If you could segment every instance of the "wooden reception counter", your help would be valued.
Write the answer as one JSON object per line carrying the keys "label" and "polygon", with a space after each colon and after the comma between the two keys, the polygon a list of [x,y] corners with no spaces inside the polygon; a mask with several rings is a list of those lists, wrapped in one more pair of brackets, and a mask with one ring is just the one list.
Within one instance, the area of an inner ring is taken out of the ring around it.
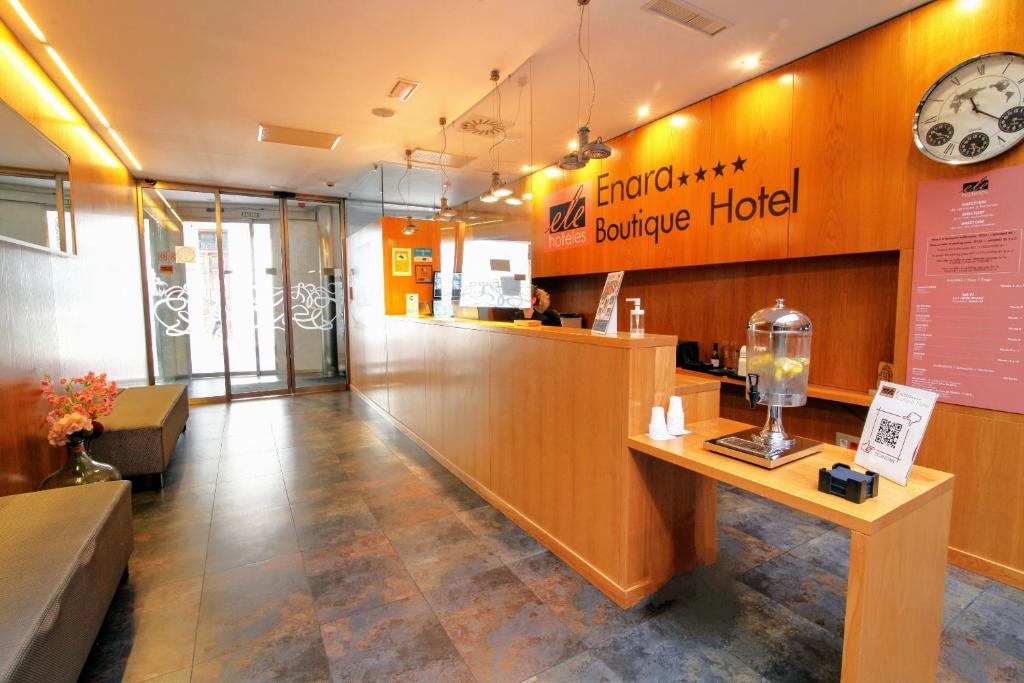
{"label": "wooden reception counter", "polygon": [[[657,459],[629,452],[628,435],[646,430],[652,405],[665,405],[676,390],[674,336],[653,335],[640,338],[595,336],[585,329],[523,328],[503,323],[389,316],[385,318],[386,367],[377,367],[373,373],[354,371],[353,386],[447,468],[622,606],[630,606],[662,585],[670,576],[714,559],[714,519],[702,518],[696,528],[694,510],[700,500],[714,500],[715,482]],[[719,383],[711,379],[686,383],[680,388],[689,421],[717,417]]]}

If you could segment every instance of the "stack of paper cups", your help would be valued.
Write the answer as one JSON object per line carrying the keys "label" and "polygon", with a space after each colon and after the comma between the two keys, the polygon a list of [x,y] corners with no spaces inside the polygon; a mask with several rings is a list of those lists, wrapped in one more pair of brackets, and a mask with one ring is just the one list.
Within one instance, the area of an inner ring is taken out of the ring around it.
{"label": "stack of paper cups", "polygon": [[673,438],[667,429],[665,412],[663,407],[657,406],[652,408],[651,420],[649,426],[648,437],[654,440],[668,440]]}
{"label": "stack of paper cups", "polygon": [[671,396],[670,399],[667,421],[667,429],[670,434],[676,436],[684,435],[690,433],[685,429],[684,422],[684,411],[681,396]]}

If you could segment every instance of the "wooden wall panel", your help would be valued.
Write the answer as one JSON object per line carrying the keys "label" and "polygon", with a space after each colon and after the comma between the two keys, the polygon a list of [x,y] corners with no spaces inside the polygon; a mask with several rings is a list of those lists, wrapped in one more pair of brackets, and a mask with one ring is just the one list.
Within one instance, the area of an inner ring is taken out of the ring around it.
{"label": "wooden wall panel", "polygon": [[[817,384],[864,391],[876,387],[878,361],[892,361],[898,268],[898,254],[885,253],[633,272],[624,278],[621,297],[640,297],[644,306],[647,332],[677,335],[680,340],[693,339],[699,341],[703,355],[708,356],[714,340],[745,344],[745,324],[755,310],[772,305],[776,296],[786,297],[787,303],[807,313],[815,327],[812,348],[811,381]],[[538,283],[552,294],[552,305],[559,311],[582,313],[589,324],[596,308],[605,276],[592,276],[543,279]],[[628,308],[621,304],[619,314],[620,330],[628,327]]]}
{"label": "wooden wall panel", "polygon": [[34,490],[45,476],[63,464],[64,452],[46,445],[43,422],[46,406],[40,399],[38,380],[45,371],[55,376],[77,374],[93,369],[110,371],[117,380],[146,381],[144,327],[136,235],[135,190],[131,174],[57,88],[2,22],[0,26],[0,99],[69,155],[72,184],[72,208],[80,255],[74,258],[63,258],[0,241],[0,435],[0,495]]}
{"label": "wooden wall panel", "polygon": [[915,102],[908,87],[909,71],[899,66],[908,64],[907,18],[901,17],[803,58],[790,66],[794,86],[793,165],[801,170],[800,211],[790,216],[789,255],[795,257],[898,249],[904,216],[903,186],[911,120]]}
{"label": "wooden wall panel", "polygon": [[[709,246],[707,263],[717,263],[782,258],[787,255],[789,213],[776,217],[758,201],[757,215],[745,221],[738,218],[753,205],[735,206],[751,198],[757,198],[764,187],[769,193],[792,186],[791,146],[792,132],[792,79],[785,74],[771,73],[711,97],[711,155],[706,166],[724,167],[719,177],[716,170],[708,171],[706,183],[710,186],[709,205],[726,203],[732,189],[732,206],[736,207],[731,224],[725,221],[727,209],[719,209],[708,219]],[[745,159],[743,170],[737,170],[731,164],[739,159]]]}

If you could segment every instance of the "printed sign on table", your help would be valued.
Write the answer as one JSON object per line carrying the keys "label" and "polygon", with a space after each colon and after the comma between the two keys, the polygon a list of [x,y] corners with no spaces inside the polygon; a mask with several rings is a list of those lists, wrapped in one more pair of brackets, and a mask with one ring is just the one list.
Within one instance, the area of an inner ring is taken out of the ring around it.
{"label": "printed sign on table", "polygon": [[912,289],[907,381],[910,386],[936,392],[942,402],[1024,414],[1024,273],[1021,268],[1024,224],[1024,167],[1011,167],[956,179],[927,181],[919,186]]}
{"label": "printed sign on table", "polygon": [[871,404],[855,457],[856,464],[904,486],[929,422],[938,395],[933,392],[882,381]]}

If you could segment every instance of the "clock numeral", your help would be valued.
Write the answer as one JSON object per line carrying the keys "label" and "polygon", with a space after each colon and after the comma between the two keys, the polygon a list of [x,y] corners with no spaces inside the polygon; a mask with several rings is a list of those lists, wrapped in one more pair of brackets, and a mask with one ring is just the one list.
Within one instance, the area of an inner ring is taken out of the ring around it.
{"label": "clock numeral", "polygon": [[1024,84],[1024,77],[1023,77],[1019,79],[1018,79],[1017,83],[1020,84]]}
{"label": "clock numeral", "polygon": [[1005,74],[1008,69],[1014,62],[1015,61],[1011,58],[1007,63],[1001,73],[1005,75]]}
{"label": "clock numeral", "polygon": [[955,76],[950,77],[950,81],[956,85],[957,86],[961,86],[961,81]]}
{"label": "clock numeral", "polygon": [[926,121],[924,121],[925,124],[929,124],[934,122],[938,120],[938,115],[934,115],[924,120]]}
{"label": "clock numeral", "polygon": [[1004,140],[1001,136],[997,135],[997,138],[1001,145],[1005,145],[1006,144],[1006,140]]}
{"label": "clock numeral", "polygon": [[984,75],[986,70],[986,66],[985,63],[977,63],[976,67],[978,71],[979,75]]}
{"label": "clock numeral", "polygon": [[944,149],[944,154],[948,156],[952,154],[956,148],[956,144],[955,143],[951,143]]}

